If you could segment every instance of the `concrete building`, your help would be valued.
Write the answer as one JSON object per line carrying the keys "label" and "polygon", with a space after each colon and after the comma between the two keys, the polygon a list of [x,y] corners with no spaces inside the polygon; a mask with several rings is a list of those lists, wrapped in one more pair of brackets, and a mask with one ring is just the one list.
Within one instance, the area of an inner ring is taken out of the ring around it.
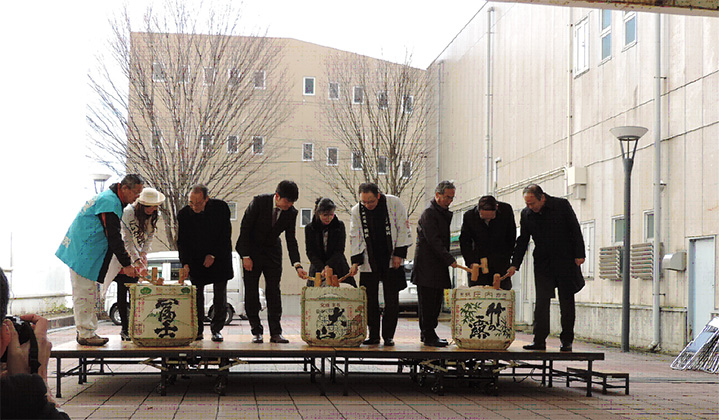
{"label": "concrete building", "polygon": [[[337,215],[349,229],[349,215],[339,207],[338,192],[331,189],[318,171],[322,167],[335,166],[348,167],[358,164],[352,159],[353,153],[340,139],[333,135],[324,111],[328,101],[345,100],[350,95],[353,105],[359,106],[366,101],[377,102],[368,86],[364,91],[365,98],[358,96],[354,86],[359,84],[341,83],[330,77],[332,62],[357,63],[361,62],[373,69],[385,67],[401,68],[400,64],[392,63],[293,39],[270,39],[277,54],[274,75],[269,71],[254,82],[257,89],[267,89],[283,75],[283,105],[289,114],[269,135],[259,130],[251,132],[241,127],[237,129],[253,137],[249,153],[261,155],[272,150],[272,155],[264,162],[257,175],[263,182],[224,198],[232,210],[232,240],[234,246],[239,235],[241,221],[246,207],[255,195],[274,192],[279,181],[286,179],[294,180],[299,186],[299,199],[294,205],[299,211],[296,234],[304,267],[308,269],[310,265],[305,252],[303,227],[310,222],[316,197],[328,196],[338,204]],[[297,315],[300,310],[300,294],[305,281],[298,278],[289,261],[284,234],[282,235],[283,261],[282,293],[284,314]],[[133,33],[133,47],[145,60],[149,60],[144,34]],[[419,194],[423,194],[423,168],[411,168],[412,178],[417,178]],[[164,228],[159,224],[160,234],[152,251],[166,250],[162,245]],[[351,201],[357,202],[356,189],[361,181],[356,177]],[[419,69],[412,69],[421,80],[427,72]],[[226,77],[227,71],[215,71],[218,78]],[[387,107],[404,106],[393,103],[391,95]],[[349,261],[349,232],[345,250]],[[242,37],[235,37],[232,42],[248,42]],[[421,206],[412,218],[413,223],[421,211]],[[207,181],[212,196],[213,180]],[[170,65],[162,64],[169,75]],[[144,139],[150,138],[150,132],[145,132]],[[199,64],[191,63],[189,72],[192,68]],[[227,153],[222,149],[219,154]]]}
{"label": "concrete building", "polygon": [[[639,141],[632,178],[631,346],[645,348],[657,345],[653,325],[657,325],[662,350],[679,351],[717,313],[717,238],[719,223],[719,18],[504,3],[486,3],[428,69],[435,81],[437,113],[427,141],[437,145],[437,153],[429,157],[438,164],[428,165],[427,190],[439,179],[454,179],[457,186],[453,232],[459,233],[462,211],[475,205],[479,197],[490,192],[513,206],[517,215],[524,206],[521,190],[530,183],[539,183],[549,195],[568,197],[581,223],[587,249],[587,260],[583,266],[587,286],[577,296],[577,335],[588,339],[620,343],[622,284],[617,257],[623,234],[624,173],[619,143],[609,130],[614,127],[629,125],[649,127],[649,132]],[[520,273],[513,278],[517,301],[516,321],[531,324],[533,315],[533,276],[531,255],[527,253]],[[653,323],[653,289],[652,252],[655,223],[660,229],[661,255],[673,254],[678,264],[661,268],[659,283],[660,324]],[[654,190],[655,136],[660,144],[660,216],[655,220]],[[553,332],[559,329],[557,302],[552,307]],[[655,97],[655,80],[659,80],[659,97]],[[662,63],[656,70],[657,50]],[[680,264],[686,252],[686,269]]]}

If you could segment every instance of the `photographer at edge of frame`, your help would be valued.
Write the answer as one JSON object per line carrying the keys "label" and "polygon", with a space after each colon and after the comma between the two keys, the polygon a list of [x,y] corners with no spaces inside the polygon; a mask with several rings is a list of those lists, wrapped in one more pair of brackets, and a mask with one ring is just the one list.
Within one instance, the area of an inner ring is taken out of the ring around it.
{"label": "photographer at edge of frame", "polygon": [[48,321],[44,318],[34,314],[23,315],[19,318],[32,326],[38,346],[38,359],[39,365],[37,373],[31,373],[30,360],[30,340],[20,345],[18,333],[12,320],[6,318],[9,299],[9,285],[4,273],[0,268],[0,314],[3,322],[0,328],[0,354],[7,354],[7,362],[3,363],[0,381],[0,388],[2,392],[0,398],[0,419],[71,419],[66,413],[57,407],[47,385],[47,374],[48,362],[52,345],[47,336]]}

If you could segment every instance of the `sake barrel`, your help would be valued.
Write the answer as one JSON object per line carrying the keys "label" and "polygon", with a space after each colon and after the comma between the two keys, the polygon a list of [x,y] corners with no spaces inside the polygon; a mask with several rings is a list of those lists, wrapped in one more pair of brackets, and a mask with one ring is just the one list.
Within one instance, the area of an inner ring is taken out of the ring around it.
{"label": "sake barrel", "polygon": [[503,350],[508,348],[515,339],[514,324],[514,290],[497,290],[489,286],[476,286],[469,288],[453,289],[452,294],[452,337],[458,347],[470,349],[493,350]]}
{"label": "sake barrel", "polygon": [[301,331],[302,340],[311,346],[328,347],[358,347],[365,340],[367,332],[367,295],[364,287],[355,288],[356,287],[306,287],[302,288],[301,303],[302,316]]}
{"label": "sake barrel", "polygon": [[167,285],[135,284],[130,286],[131,309],[129,324],[129,335],[134,343],[141,346],[158,347],[170,347],[187,345],[195,339],[197,331],[196,287],[189,285]]}

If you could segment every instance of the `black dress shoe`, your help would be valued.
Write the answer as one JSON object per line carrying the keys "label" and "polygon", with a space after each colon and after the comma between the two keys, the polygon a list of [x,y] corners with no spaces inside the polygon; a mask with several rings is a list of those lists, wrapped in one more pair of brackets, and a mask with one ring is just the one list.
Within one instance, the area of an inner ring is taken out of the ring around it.
{"label": "black dress shoe", "polygon": [[252,343],[263,343],[263,335],[261,334],[254,334],[252,339]]}
{"label": "black dress shoe", "polygon": [[120,335],[121,341],[131,341],[131,339],[127,331],[121,331]]}
{"label": "black dress shoe", "polygon": [[563,352],[572,352],[572,344],[563,344],[562,346],[561,344],[560,351]]}
{"label": "black dress shoe", "polygon": [[532,344],[526,345],[523,346],[523,349],[528,350],[546,350],[546,344],[544,343],[539,343],[533,342]]}
{"label": "black dress shoe", "polygon": [[394,346],[395,344],[394,340],[392,339],[385,339],[384,342],[384,346]]}
{"label": "black dress shoe", "polygon": [[378,338],[369,338],[362,342],[363,345],[377,345],[380,343],[380,339]]}
{"label": "black dress shoe", "polygon": [[200,333],[196,336],[195,341],[200,341],[204,339],[204,335]]}
{"label": "black dress shoe", "polygon": [[280,343],[284,344],[285,343],[289,343],[289,340],[285,338],[280,334],[276,334],[278,335],[272,335],[270,339],[270,342],[273,343]]}
{"label": "black dress shoe", "polygon": [[448,342],[445,340],[439,339],[435,339],[437,340],[430,340],[423,342],[424,345],[434,347],[444,347],[448,346]]}
{"label": "black dress shoe", "polygon": [[214,332],[216,333],[212,333],[212,338],[211,338],[213,342],[221,342],[223,341],[223,337],[221,333],[219,332]]}

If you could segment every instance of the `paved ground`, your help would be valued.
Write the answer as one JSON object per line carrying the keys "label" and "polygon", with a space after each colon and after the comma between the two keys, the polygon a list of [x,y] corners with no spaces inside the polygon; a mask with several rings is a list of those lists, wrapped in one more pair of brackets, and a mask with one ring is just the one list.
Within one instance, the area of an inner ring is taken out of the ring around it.
{"label": "paved ground", "polygon": [[[342,396],[342,387],[323,380],[328,396],[320,396],[318,387],[301,375],[275,374],[250,374],[230,377],[225,397],[213,392],[214,379],[206,376],[192,376],[187,379],[179,378],[162,397],[155,390],[160,375],[138,376],[90,376],[87,384],[79,385],[76,377],[63,378],[63,397],[58,401],[72,419],[370,419],[671,419],[719,419],[719,376],[697,372],[673,371],[669,366],[674,357],[663,355],[640,353],[621,353],[618,349],[577,342],[575,350],[604,352],[607,360],[595,363],[596,370],[626,372],[630,373],[630,396],[621,391],[612,391],[603,396],[597,387],[592,397],[587,397],[580,383],[569,388],[555,382],[555,388],[546,388],[532,377],[521,379],[501,378],[499,396],[491,396],[476,388],[448,387],[444,396],[440,396],[410,380],[408,376],[358,375],[351,379],[349,396]],[[411,342],[417,338],[417,320],[413,317],[401,317],[396,338],[397,342]],[[299,317],[284,317],[283,322],[287,338],[299,341]],[[74,339],[74,328],[53,331],[51,339],[56,345]],[[250,335],[247,321],[235,321],[224,333]],[[119,334],[119,327],[103,321],[99,331],[101,335]],[[252,371],[289,370],[288,366],[252,365]],[[449,328],[447,322],[440,324],[439,335],[448,339]],[[516,343],[532,341],[529,335],[518,333]],[[548,346],[559,348],[559,339],[551,339]],[[49,381],[54,388],[54,361],[50,361],[53,378]],[[367,368],[376,371],[386,371],[392,368]],[[62,360],[65,368],[70,364],[70,360]],[[146,372],[155,372],[154,368],[146,367]]]}

